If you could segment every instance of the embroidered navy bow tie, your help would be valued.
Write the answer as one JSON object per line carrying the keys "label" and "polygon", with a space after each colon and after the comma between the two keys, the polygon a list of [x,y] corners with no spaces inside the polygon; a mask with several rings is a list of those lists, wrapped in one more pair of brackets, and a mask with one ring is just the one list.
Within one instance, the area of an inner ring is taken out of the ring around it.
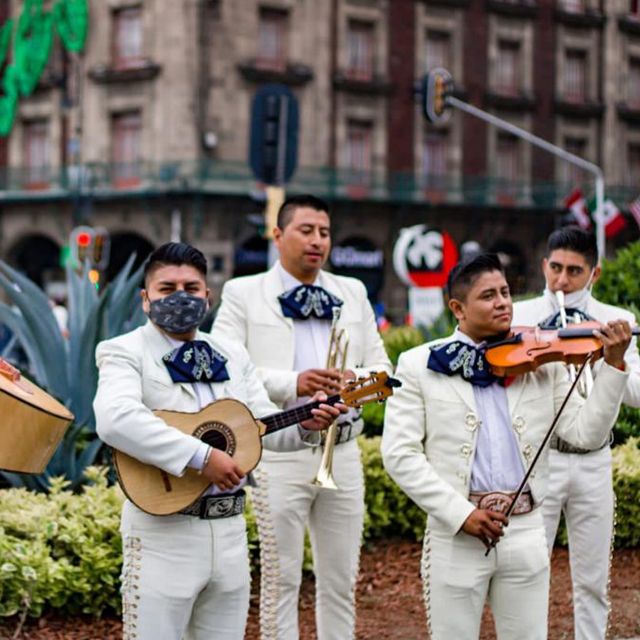
{"label": "embroidered navy bow tie", "polygon": [[305,320],[311,317],[332,320],[334,307],[339,307],[343,305],[343,301],[323,288],[313,285],[300,285],[284,293],[278,297],[284,317],[300,320]]}
{"label": "embroidered navy bow tie", "polygon": [[[567,321],[569,324],[595,320],[590,315],[578,309],[568,308],[565,310]],[[547,330],[553,330],[562,328],[561,315],[560,310],[539,323],[539,328]]]}
{"label": "embroidered navy bow tie", "polygon": [[163,361],[173,382],[220,382],[230,379],[226,367],[226,359],[212,348],[207,342],[200,340],[186,342],[163,357]]}
{"label": "embroidered navy bow tie", "polygon": [[487,387],[499,380],[490,370],[484,354],[484,350],[456,340],[440,345],[431,348],[427,365],[428,369],[450,376],[459,375],[465,380],[476,386]]}

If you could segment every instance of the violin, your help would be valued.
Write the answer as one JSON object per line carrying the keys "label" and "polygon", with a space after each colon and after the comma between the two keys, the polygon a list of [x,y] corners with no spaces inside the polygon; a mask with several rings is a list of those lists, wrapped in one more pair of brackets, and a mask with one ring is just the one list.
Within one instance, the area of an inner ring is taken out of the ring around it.
{"label": "violin", "polygon": [[[593,335],[593,331],[602,327],[601,323],[594,321],[586,321],[570,327],[556,330],[544,330],[537,327],[513,327],[510,336],[505,339],[488,345],[484,354],[493,374],[499,377],[514,376],[534,371],[540,365],[552,362],[562,362],[579,366],[589,358],[593,362],[603,356],[603,343]],[[640,335],[640,328],[632,327],[632,335]]]}

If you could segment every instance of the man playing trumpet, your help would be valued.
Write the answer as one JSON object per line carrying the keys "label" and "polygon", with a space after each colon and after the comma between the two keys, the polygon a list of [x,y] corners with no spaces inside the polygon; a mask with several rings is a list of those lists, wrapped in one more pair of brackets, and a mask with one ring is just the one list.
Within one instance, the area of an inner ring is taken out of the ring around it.
{"label": "man playing trumpet", "polygon": [[[556,438],[551,441],[549,457],[549,492],[543,506],[543,511],[549,552],[553,549],[561,512],[564,513],[568,531],[574,606],[575,640],[605,640],[609,610],[608,587],[610,552],[612,542],[614,501],[611,472],[611,453],[608,439],[595,450],[575,447],[561,439]],[[629,311],[601,303],[591,295],[591,287],[600,276],[600,267],[597,263],[597,244],[594,236],[576,227],[568,227],[553,232],[548,239],[546,256],[541,264],[547,285],[542,296],[514,304],[513,325],[561,326],[564,316],[569,323],[592,319],[603,322],[621,318],[634,325],[636,320]],[[624,359],[630,373],[622,402],[634,407],[640,407],[640,359],[635,338],[628,347]],[[591,385],[584,385],[585,393]],[[599,363],[593,374],[601,368]]]}
{"label": "man playing trumpet", "polygon": [[[365,287],[357,280],[333,275],[322,270],[330,252],[330,220],[327,203],[307,195],[288,198],[280,208],[273,238],[281,258],[267,273],[230,280],[224,287],[214,329],[240,340],[246,346],[272,401],[285,408],[304,402],[319,389],[333,394],[339,390],[342,382],[373,370],[390,372],[391,366],[378,333],[372,308],[367,299]],[[294,454],[265,452],[260,468],[267,476],[267,502],[272,514],[277,558],[280,567],[275,593],[261,593],[261,616],[268,624],[270,601],[277,601],[277,629],[263,624],[263,637],[276,637],[280,640],[298,639],[298,596],[301,579],[305,526],[309,527],[313,551],[316,580],[316,617],[319,640],[343,640],[353,637],[355,621],[354,591],[357,576],[364,509],[364,492],[360,453],[355,439],[362,429],[362,422],[357,413],[338,425],[332,472],[338,490],[327,489],[313,484],[321,463],[321,447],[310,447]],[[333,316],[335,308],[340,309],[340,321],[333,327],[334,333],[344,329],[350,335],[346,360],[326,368]],[[257,504],[258,518],[264,520],[266,511]]]}

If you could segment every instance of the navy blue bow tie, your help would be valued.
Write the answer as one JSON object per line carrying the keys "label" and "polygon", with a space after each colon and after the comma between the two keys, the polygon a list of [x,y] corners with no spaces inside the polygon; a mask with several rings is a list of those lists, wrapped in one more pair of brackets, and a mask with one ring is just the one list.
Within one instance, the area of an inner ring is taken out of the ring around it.
{"label": "navy blue bow tie", "polygon": [[475,386],[486,387],[499,380],[490,370],[484,354],[484,350],[456,340],[440,345],[431,348],[427,365],[428,369],[450,376],[458,375]]}
{"label": "navy blue bow tie", "polygon": [[[590,315],[578,309],[568,308],[565,310],[567,321],[569,324],[595,320]],[[539,327],[546,330],[550,329],[551,330],[562,328],[561,317],[560,310],[539,323]]]}
{"label": "navy blue bow tie", "polygon": [[300,285],[284,293],[278,297],[284,317],[300,320],[305,320],[311,317],[332,320],[334,307],[339,307],[343,305],[343,301],[321,287],[313,285]]}
{"label": "navy blue bow tie", "polygon": [[212,348],[207,342],[200,340],[186,342],[163,357],[163,361],[173,382],[220,382],[230,379],[226,367],[226,359]]}

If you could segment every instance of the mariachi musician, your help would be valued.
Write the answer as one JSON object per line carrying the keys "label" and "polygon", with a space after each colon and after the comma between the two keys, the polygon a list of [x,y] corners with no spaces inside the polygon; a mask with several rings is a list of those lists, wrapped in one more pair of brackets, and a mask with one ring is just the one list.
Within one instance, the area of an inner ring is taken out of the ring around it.
{"label": "mariachi musician", "polygon": [[[610,556],[613,534],[614,497],[612,479],[610,442],[608,438],[595,448],[577,447],[560,438],[552,438],[549,456],[549,490],[543,509],[548,546],[551,554],[562,512],[567,525],[573,590],[575,640],[605,640],[609,610],[608,589]],[[589,320],[604,322],[620,317],[635,325],[635,318],[629,311],[599,302],[591,295],[591,286],[597,281],[601,270],[597,262],[598,252],[594,235],[576,227],[567,227],[553,232],[548,238],[546,256],[541,264],[547,285],[543,296],[514,304],[513,325],[540,325],[547,328],[558,328],[567,322],[574,323]],[[636,340],[632,340],[624,357],[629,373],[623,403],[640,408],[640,360]],[[592,372],[595,377],[600,367],[599,363]],[[583,387],[588,392],[589,383]]]}
{"label": "mariachi musician", "polygon": [[[312,195],[290,196],[280,208],[273,236],[281,258],[267,273],[234,279],[226,283],[214,328],[244,343],[271,398],[278,405],[288,407],[301,402],[316,391],[336,392],[341,383],[340,364],[345,366],[345,380],[374,371],[391,371],[364,285],[356,279],[337,276],[321,270],[331,251],[329,205]],[[319,446],[285,454],[266,452],[259,470],[267,476],[265,499],[256,513],[264,523],[269,508],[274,528],[262,527],[270,536],[261,536],[261,545],[274,543],[275,547],[266,564],[279,562],[279,573],[261,594],[262,637],[292,640],[298,639],[298,599],[301,580],[305,527],[310,526],[316,581],[316,620],[319,640],[344,640],[355,635],[355,591],[364,513],[364,489],[360,453],[355,439],[362,430],[362,420],[352,414],[339,425],[332,470],[337,490],[311,484],[324,458]],[[336,311],[340,312],[338,327],[350,337],[345,360],[327,369],[332,320]],[[276,613],[267,610],[274,599],[278,602]]]}
{"label": "mariachi musician", "polygon": [[[123,571],[122,586],[124,637],[139,640],[180,640],[186,636],[194,640],[243,640],[249,604],[249,568],[244,509],[243,472],[229,455],[165,423],[151,411],[159,408],[193,414],[217,399],[232,397],[245,403],[257,416],[274,413],[278,409],[269,400],[244,347],[231,340],[197,331],[206,311],[209,291],[206,285],[207,262],[200,251],[183,243],[168,243],[155,250],[145,263],[142,306],[150,321],[141,328],[98,345],[96,355],[100,378],[94,404],[98,434],[107,444],[142,462],[158,468],[158,476],[182,476],[188,467],[196,469],[212,483],[210,489],[195,503],[174,515],[160,516],[144,512],[127,500],[123,507],[121,530],[123,541]],[[311,420],[263,438],[264,446],[282,450],[306,446],[304,440],[320,438],[316,432],[323,429],[347,407],[321,404]]]}
{"label": "mariachi musician", "polygon": [[[449,305],[459,324],[450,337],[411,349],[400,356],[396,374],[403,385],[387,403],[382,444],[384,466],[403,490],[428,514],[422,565],[428,619],[433,640],[477,640],[485,599],[491,604],[499,640],[542,640],[547,638],[549,563],[541,506],[546,493],[547,475],[546,458],[543,454],[508,522],[504,513],[569,389],[565,366],[554,362],[512,379],[497,379],[489,369],[485,355],[486,343],[509,334],[513,306],[501,263],[495,254],[480,254],[454,267],[448,279]],[[604,361],[590,397],[586,401],[572,393],[556,426],[559,436],[585,449],[600,446],[614,423],[629,375],[623,358],[632,336],[627,321],[609,322],[595,333],[604,346]]]}

